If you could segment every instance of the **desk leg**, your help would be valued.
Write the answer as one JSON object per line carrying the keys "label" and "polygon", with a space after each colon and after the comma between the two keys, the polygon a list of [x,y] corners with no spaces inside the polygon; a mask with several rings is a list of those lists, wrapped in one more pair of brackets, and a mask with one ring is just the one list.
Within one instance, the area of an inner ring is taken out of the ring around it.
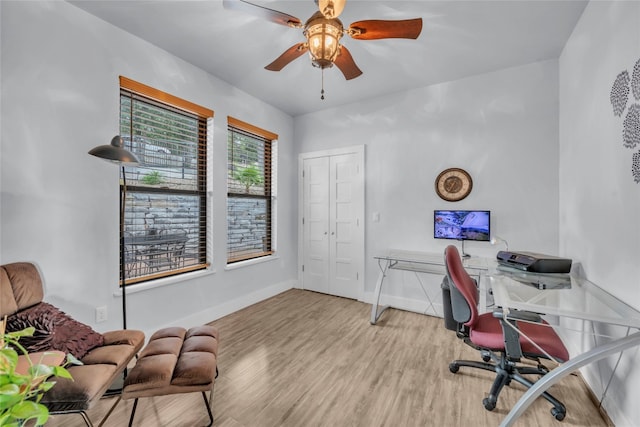
{"label": "desk leg", "polygon": [[538,397],[549,388],[574,371],[588,364],[605,358],[609,356],[633,347],[640,345],[640,331],[633,334],[592,349],[568,361],[550,372],[536,382],[520,399],[501,423],[499,427],[507,427],[512,425],[515,421],[529,406]]}
{"label": "desk leg", "polygon": [[423,314],[426,315],[430,315],[427,310],[431,309],[432,311],[432,316],[439,316],[439,314],[436,310],[433,302],[426,289],[424,284],[420,278],[419,273],[420,272],[414,272],[416,279],[418,282],[426,298],[428,305],[426,309],[424,310]]}
{"label": "desk leg", "polygon": [[377,281],[374,293],[374,300],[372,306],[370,324],[375,325],[377,321],[382,314],[390,306],[384,306],[379,312],[378,310],[381,291],[383,281],[386,276],[386,272],[391,262],[387,260],[383,268],[380,264],[380,272]]}

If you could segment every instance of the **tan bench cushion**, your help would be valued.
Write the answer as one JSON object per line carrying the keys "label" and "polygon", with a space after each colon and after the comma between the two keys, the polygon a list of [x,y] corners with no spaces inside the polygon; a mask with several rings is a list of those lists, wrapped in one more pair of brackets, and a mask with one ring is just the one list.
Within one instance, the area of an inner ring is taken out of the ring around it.
{"label": "tan bench cushion", "polygon": [[139,359],[126,378],[122,397],[126,399],[211,390],[216,374],[218,342],[218,331],[211,326],[206,325],[188,330],[181,328],[166,328],[159,331],[154,334],[145,348],[141,351]]}

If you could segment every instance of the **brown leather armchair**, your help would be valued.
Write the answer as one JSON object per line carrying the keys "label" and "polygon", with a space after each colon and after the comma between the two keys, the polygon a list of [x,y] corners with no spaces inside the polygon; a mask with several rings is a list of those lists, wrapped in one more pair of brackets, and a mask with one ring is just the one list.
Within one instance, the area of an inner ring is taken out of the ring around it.
{"label": "brown leather armchair", "polygon": [[88,326],[76,321],[53,306],[43,301],[44,293],[40,273],[34,264],[22,262],[0,266],[0,317],[7,316],[7,332],[20,330],[28,326],[33,326],[37,329],[33,337],[22,337],[19,342],[30,351],[58,350],[72,354],[82,361],[83,365],[67,367],[73,379],[57,378],[55,386],[45,393],[41,401],[52,414],[73,413],[81,414],[87,425],[92,426],[91,421],[86,413],[103,395],[114,381],[123,374],[124,370],[143,345],[145,340],[144,332],[134,330],[118,330],[99,334]]}

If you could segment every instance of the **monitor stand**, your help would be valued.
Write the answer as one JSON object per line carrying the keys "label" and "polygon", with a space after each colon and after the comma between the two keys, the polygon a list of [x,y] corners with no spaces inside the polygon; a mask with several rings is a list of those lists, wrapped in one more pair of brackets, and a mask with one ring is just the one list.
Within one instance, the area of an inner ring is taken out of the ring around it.
{"label": "monitor stand", "polygon": [[465,240],[463,239],[461,239],[461,257],[464,258],[470,258],[471,256],[471,255],[466,253],[464,247]]}

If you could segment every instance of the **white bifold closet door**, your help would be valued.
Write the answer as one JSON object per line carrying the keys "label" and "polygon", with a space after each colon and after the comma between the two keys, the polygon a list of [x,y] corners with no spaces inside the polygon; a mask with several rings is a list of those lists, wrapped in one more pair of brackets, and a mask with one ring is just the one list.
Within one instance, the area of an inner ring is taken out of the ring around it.
{"label": "white bifold closet door", "polygon": [[359,146],[355,151],[338,154],[312,153],[301,155],[302,171],[302,219],[302,257],[301,274],[302,288],[319,292],[360,300],[363,291],[364,245],[364,146]]}

